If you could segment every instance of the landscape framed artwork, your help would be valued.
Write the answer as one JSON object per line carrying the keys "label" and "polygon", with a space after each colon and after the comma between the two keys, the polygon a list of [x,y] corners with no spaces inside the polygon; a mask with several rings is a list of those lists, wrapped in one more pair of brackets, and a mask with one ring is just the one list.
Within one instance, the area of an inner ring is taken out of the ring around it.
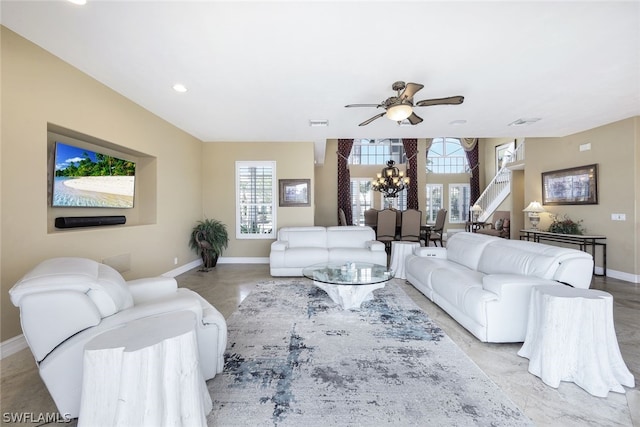
{"label": "landscape framed artwork", "polygon": [[513,141],[508,143],[502,144],[495,147],[495,156],[496,176],[501,169],[505,158],[510,159],[512,158],[515,152],[515,141]]}
{"label": "landscape framed artwork", "polygon": [[576,167],[542,173],[542,205],[567,205],[598,204],[598,164],[592,164],[590,165]]}
{"label": "landscape framed artwork", "polygon": [[284,207],[306,207],[310,206],[310,179],[279,179],[279,206]]}

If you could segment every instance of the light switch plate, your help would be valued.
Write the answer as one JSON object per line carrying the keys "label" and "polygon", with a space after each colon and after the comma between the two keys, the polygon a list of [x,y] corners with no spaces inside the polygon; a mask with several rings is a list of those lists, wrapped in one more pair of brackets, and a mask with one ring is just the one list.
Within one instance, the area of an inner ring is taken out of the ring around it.
{"label": "light switch plate", "polygon": [[626,221],[626,214],[622,214],[614,213],[612,214],[611,215],[611,219],[615,221]]}

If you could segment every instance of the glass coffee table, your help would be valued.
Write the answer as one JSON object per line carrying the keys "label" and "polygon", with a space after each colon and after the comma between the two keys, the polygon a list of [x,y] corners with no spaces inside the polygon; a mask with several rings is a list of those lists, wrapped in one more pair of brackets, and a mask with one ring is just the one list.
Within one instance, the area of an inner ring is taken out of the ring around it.
{"label": "glass coffee table", "polygon": [[328,263],[318,264],[307,267],[302,270],[303,277],[313,280],[314,285],[324,290],[334,302],[344,309],[360,308],[362,302],[373,299],[372,291],[384,287],[387,281],[393,279],[394,275],[392,270],[388,270],[385,266],[376,264],[359,262],[348,262],[346,263]]}

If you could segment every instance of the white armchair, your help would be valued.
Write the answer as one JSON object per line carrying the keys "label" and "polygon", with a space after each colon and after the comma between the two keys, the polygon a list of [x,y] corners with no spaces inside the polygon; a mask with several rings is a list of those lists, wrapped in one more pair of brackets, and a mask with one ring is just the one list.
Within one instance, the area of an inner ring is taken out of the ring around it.
{"label": "white armchair", "polygon": [[61,414],[74,418],[78,416],[81,398],[83,357],[84,345],[94,337],[108,330],[113,329],[133,320],[178,311],[192,311],[196,316],[196,331],[201,369],[205,379],[210,379],[223,370],[227,334],[226,321],[218,311],[198,294],[188,289],[178,288],[175,279],[164,277],[147,278],[126,282],[118,272],[109,266],[85,258],[54,258],[42,262],[29,272],[9,290],[13,304],[20,308],[21,323],[24,335],[39,368],[39,372]]}

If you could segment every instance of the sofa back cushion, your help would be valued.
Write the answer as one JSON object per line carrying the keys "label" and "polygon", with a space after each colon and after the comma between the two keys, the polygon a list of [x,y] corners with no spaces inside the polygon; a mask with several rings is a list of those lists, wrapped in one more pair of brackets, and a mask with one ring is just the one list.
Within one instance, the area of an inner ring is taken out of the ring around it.
{"label": "sofa back cushion", "polygon": [[95,304],[102,317],[109,316],[119,311],[133,306],[133,298],[124,279],[117,271],[108,266],[89,259],[69,257],[61,257],[43,261],[23,277],[10,291],[13,304],[19,306],[21,296],[35,293],[62,290],[70,290],[85,293]]}
{"label": "sofa back cushion", "polygon": [[487,245],[483,252],[478,265],[478,270],[486,274],[513,274],[533,276],[545,279],[553,279],[553,276],[559,265],[559,263],[556,257],[543,254],[538,251],[531,251],[521,245],[516,245],[517,247],[513,245],[503,245],[498,241]]}
{"label": "sofa back cushion", "polygon": [[278,240],[288,242],[288,248],[305,247],[326,248],[327,244],[327,230],[325,227],[317,226],[311,226],[309,227],[282,227],[278,232]]}
{"label": "sofa back cushion", "polygon": [[368,242],[375,240],[375,233],[371,227],[355,226],[336,226],[327,228],[327,246],[329,249],[334,248],[366,248]]}
{"label": "sofa back cushion", "polygon": [[456,263],[460,264],[473,270],[477,270],[479,261],[484,249],[488,244],[496,239],[495,237],[474,233],[464,232],[458,232],[449,237],[446,244],[447,254],[447,259]]}

